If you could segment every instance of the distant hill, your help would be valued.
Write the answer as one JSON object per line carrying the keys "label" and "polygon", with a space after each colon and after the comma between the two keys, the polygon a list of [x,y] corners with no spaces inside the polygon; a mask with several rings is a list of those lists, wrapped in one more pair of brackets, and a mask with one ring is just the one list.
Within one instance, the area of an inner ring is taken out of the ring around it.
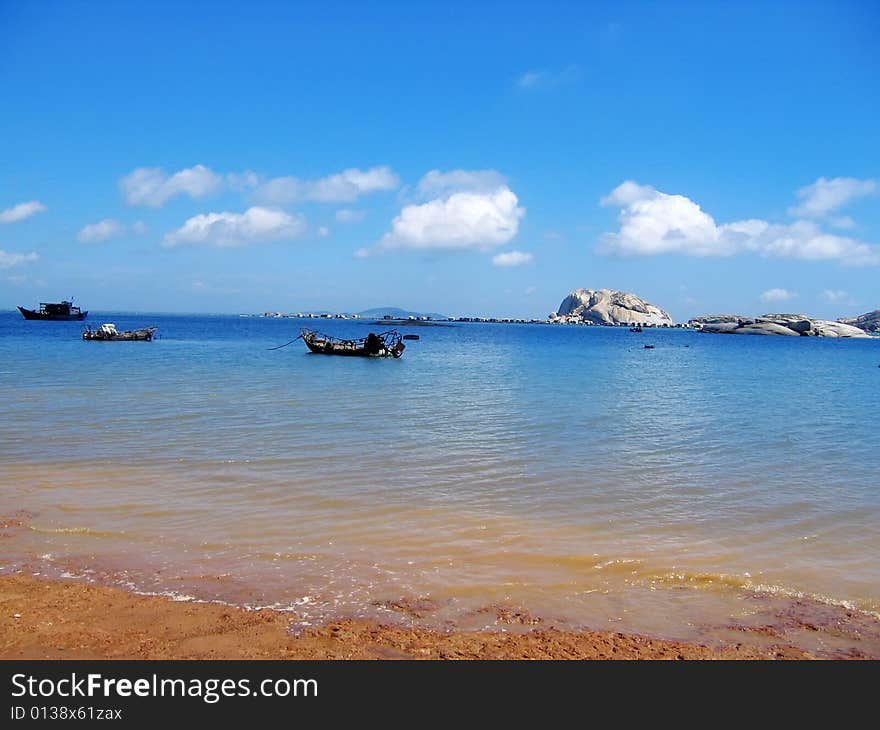
{"label": "distant hill", "polygon": [[434,313],[424,313],[407,310],[396,307],[378,307],[358,312],[359,316],[364,317],[380,319],[386,315],[390,315],[394,318],[405,319],[411,316],[416,317],[429,317],[432,319],[447,319],[446,315]]}

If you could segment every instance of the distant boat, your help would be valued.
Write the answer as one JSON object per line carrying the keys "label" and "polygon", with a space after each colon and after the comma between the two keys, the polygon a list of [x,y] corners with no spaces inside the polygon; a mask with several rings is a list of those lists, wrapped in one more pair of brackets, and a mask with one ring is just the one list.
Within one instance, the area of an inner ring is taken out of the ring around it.
{"label": "distant boat", "polygon": [[400,335],[396,330],[390,330],[379,334],[369,333],[367,337],[358,339],[342,339],[309,329],[303,328],[300,335],[312,353],[350,356],[373,357],[401,357],[405,348]]}
{"label": "distant boat", "polygon": [[18,309],[26,320],[52,320],[59,321],[82,320],[88,315],[88,311],[82,311],[80,308],[73,305],[72,301],[63,301],[59,303],[40,303],[38,311],[29,309],[19,306]]}
{"label": "distant boat", "polygon": [[151,341],[157,329],[155,326],[141,329],[118,332],[114,323],[104,323],[96,330],[92,330],[90,326],[82,333],[82,339],[88,341]]}
{"label": "distant boat", "polygon": [[636,327],[630,328],[630,332],[636,333],[640,333],[643,331],[641,326],[637,325]]}

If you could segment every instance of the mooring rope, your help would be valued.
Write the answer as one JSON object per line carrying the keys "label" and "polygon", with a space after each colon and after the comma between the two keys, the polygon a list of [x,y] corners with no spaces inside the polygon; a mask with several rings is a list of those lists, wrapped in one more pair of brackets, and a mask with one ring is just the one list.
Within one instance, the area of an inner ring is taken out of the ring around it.
{"label": "mooring rope", "polygon": [[303,337],[303,335],[301,334],[293,340],[282,345],[276,347],[270,348],[266,348],[270,351],[280,349],[287,346],[292,344]]}

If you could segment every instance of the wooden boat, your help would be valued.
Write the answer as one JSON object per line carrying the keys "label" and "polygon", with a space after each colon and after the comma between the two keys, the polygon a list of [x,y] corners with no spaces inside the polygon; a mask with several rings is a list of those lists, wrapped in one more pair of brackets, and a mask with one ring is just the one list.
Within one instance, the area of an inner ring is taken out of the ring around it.
{"label": "wooden boat", "polygon": [[57,303],[39,303],[39,310],[32,310],[19,306],[18,309],[26,320],[48,320],[61,321],[82,320],[88,315],[88,311],[82,311],[80,308],[73,305],[72,301],[64,301]]}
{"label": "wooden boat", "polygon": [[399,333],[395,329],[377,334],[369,333],[366,338],[354,339],[344,339],[331,336],[311,329],[303,328],[300,335],[312,353],[349,356],[372,357],[390,357],[399,358],[403,353],[405,346]]}
{"label": "wooden boat", "polygon": [[90,341],[151,341],[157,329],[155,326],[141,329],[119,332],[114,323],[106,323],[101,325],[98,329],[94,330],[89,326],[82,334],[83,340]]}

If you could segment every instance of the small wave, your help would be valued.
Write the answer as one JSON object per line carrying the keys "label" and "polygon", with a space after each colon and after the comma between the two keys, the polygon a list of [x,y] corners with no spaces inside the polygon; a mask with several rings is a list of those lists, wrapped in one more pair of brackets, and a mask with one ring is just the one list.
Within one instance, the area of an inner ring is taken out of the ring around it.
{"label": "small wave", "polygon": [[86,527],[62,527],[56,528],[40,527],[28,524],[27,528],[32,531],[44,534],[71,534],[86,535],[94,537],[112,537],[126,535],[125,531],[118,531],[98,530]]}
{"label": "small wave", "polygon": [[683,586],[710,589],[714,588],[749,592],[759,595],[768,595],[788,599],[803,600],[846,609],[880,620],[880,611],[874,601],[861,604],[855,601],[831,596],[821,593],[802,590],[782,585],[756,581],[748,574],[741,575],[720,573],[694,573],[671,572],[645,576],[638,581],[666,587]]}

